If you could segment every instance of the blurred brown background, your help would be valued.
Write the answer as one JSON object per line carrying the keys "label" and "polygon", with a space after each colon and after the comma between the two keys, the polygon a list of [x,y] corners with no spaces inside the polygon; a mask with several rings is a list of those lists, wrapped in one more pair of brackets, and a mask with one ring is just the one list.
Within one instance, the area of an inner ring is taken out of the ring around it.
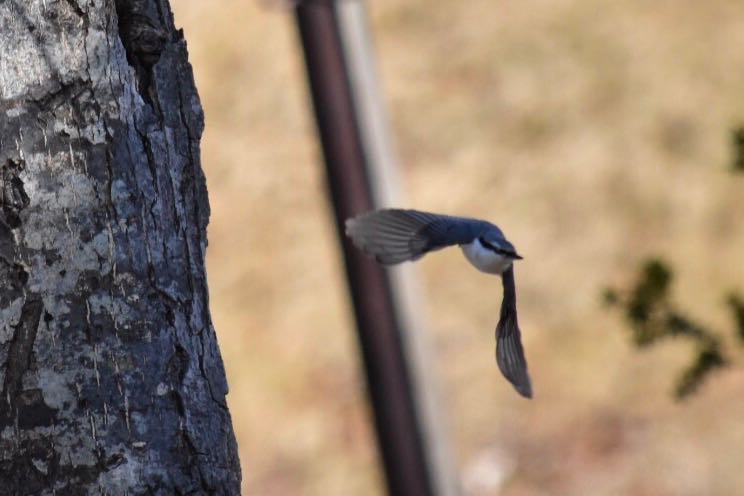
{"label": "blurred brown background", "polygon": [[[536,393],[533,402],[518,397],[494,366],[493,335],[501,294],[499,279],[473,271],[456,249],[428,256],[418,264],[429,329],[455,456],[467,494],[717,495],[739,493],[744,485],[744,370],[737,364],[714,377],[699,393],[680,405],[669,394],[678,370],[690,360],[688,344],[669,342],[639,354],[631,346],[621,317],[601,306],[602,287],[627,284],[645,256],[662,254],[678,269],[674,297],[706,323],[721,330],[731,326],[721,303],[726,288],[744,289],[744,182],[729,173],[730,130],[744,120],[744,2],[589,0],[472,1],[376,0],[368,2],[381,76],[409,207],[486,218],[500,225],[526,258],[517,267],[520,320]],[[202,156],[212,203],[208,258],[212,310],[231,386],[229,402],[240,447],[245,495],[372,495],[382,490],[348,302],[324,182],[292,11],[273,2],[172,0],[178,26],[183,26],[206,116]]]}

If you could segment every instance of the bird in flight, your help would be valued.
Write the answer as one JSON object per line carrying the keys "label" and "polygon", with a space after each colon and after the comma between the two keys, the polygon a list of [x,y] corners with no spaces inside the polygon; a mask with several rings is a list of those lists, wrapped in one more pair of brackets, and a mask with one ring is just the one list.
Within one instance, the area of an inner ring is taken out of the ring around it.
{"label": "bird in flight", "polygon": [[502,276],[503,296],[499,321],[496,328],[496,360],[501,372],[521,396],[532,398],[532,390],[517,319],[513,261],[523,259],[497,226],[484,220],[436,214],[414,210],[400,209],[382,209],[363,214],[346,220],[346,233],[356,246],[372,256],[382,265],[390,265],[417,260],[429,252],[450,246],[459,245],[468,261],[480,271]]}

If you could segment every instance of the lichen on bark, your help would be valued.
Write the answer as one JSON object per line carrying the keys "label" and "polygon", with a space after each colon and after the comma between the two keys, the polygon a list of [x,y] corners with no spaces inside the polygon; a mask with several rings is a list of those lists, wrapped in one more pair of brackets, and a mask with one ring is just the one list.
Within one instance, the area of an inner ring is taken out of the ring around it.
{"label": "lichen on bark", "polygon": [[236,447],[225,399],[227,384],[209,312],[204,263],[209,206],[199,155],[203,118],[182,33],[176,29],[166,0],[40,0],[0,2],[0,289],[0,476],[11,494],[238,494],[240,475]]}

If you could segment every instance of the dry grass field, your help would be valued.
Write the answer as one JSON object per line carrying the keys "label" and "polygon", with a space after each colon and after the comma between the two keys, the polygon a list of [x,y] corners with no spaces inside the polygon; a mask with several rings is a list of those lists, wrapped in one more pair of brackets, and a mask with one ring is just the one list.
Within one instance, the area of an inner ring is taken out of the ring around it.
{"label": "dry grass field", "polygon": [[[376,0],[369,2],[379,66],[408,201],[405,206],[490,219],[501,226],[526,259],[517,266],[520,320],[537,397],[530,402],[518,397],[498,373],[493,356],[493,334],[501,297],[500,280],[471,270],[456,249],[427,257],[418,264],[433,350],[456,461],[468,495],[739,495],[744,487],[744,371],[740,358],[685,403],[675,403],[670,394],[677,372],[690,359],[687,343],[669,342],[640,353],[631,346],[621,317],[600,305],[603,286],[628,284],[645,256],[663,254],[676,268],[675,298],[700,320],[724,332],[730,325],[722,303],[725,289],[744,289],[744,181],[728,173],[730,129],[744,120],[744,3],[732,0],[690,1],[586,0],[470,1]],[[229,401],[240,448],[245,495],[371,495],[383,492],[347,301],[293,18],[287,8],[254,0],[172,0],[178,26],[183,26],[206,116],[202,155],[212,203],[208,259],[212,311],[231,385]]]}

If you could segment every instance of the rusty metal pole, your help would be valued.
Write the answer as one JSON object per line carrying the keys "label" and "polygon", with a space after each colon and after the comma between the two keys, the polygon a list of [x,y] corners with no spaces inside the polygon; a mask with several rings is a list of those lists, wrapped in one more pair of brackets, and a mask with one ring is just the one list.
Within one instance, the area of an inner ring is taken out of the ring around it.
{"label": "rusty metal pole", "polygon": [[328,182],[354,308],[360,345],[389,494],[411,496],[434,494],[432,478],[422,437],[422,426],[417,414],[409,367],[405,359],[401,333],[388,277],[385,271],[353,246],[344,233],[344,220],[374,207],[369,179],[366,174],[365,155],[353,106],[351,89],[338,28],[336,7],[333,0],[300,1],[296,9],[296,17],[303,47],[316,119],[324,154]]}

